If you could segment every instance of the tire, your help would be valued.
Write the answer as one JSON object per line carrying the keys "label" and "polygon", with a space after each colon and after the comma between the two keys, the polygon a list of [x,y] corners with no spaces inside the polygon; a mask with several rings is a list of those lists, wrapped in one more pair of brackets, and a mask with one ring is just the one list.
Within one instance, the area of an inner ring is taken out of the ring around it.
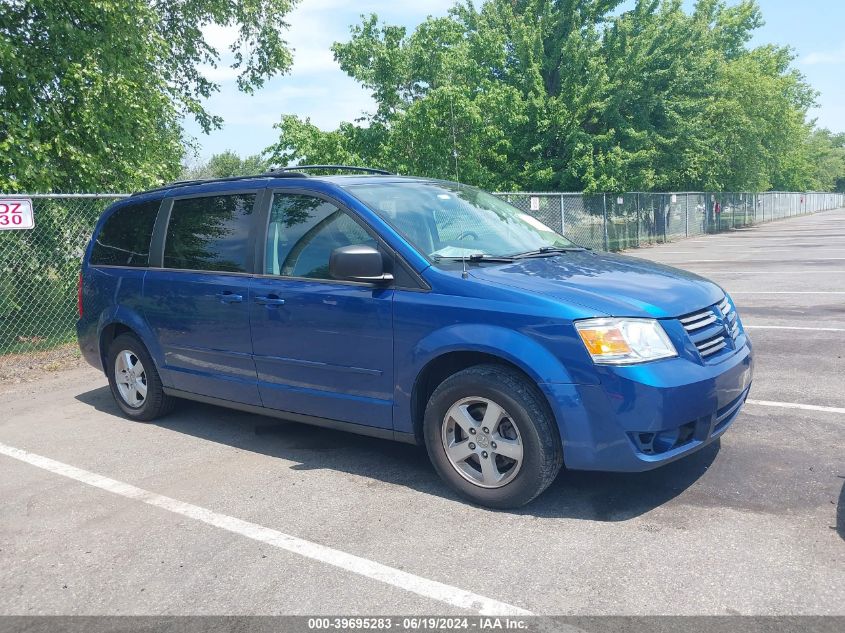
{"label": "tire", "polygon": [[545,490],[556,477],[563,463],[561,439],[555,422],[542,395],[536,387],[520,373],[507,367],[489,364],[470,367],[449,377],[435,389],[426,407],[423,432],[429,457],[441,478],[463,497],[476,504],[499,509],[514,508],[527,504]]}
{"label": "tire", "polygon": [[175,400],[164,393],[160,377],[150,354],[138,337],[132,334],[121,334],[112,341],[108,349],[106,371],[112,393],[116,403],[128,418],[139,421],[152,421],[167,414],[172,410]]}

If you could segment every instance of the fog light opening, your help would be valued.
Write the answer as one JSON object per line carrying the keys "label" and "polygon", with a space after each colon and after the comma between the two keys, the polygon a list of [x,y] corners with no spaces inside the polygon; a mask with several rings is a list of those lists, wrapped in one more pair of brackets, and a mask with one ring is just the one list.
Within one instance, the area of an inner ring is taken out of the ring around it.
{"label": "fog light opening", "polygon": [[655,453],[661,453],[670,450],[676,446],[680,437],[680,429],[677,428],[659,432],[656,436],[652,444]]}
{"label": "fog light opening", "polygon": [[673,429],[669,429],[656,432],[636,432],[630,434],[639,451],[644,454],[649,455],[654,455],[664,453],[682,446],[694,440],[695,422],[689,422]]}

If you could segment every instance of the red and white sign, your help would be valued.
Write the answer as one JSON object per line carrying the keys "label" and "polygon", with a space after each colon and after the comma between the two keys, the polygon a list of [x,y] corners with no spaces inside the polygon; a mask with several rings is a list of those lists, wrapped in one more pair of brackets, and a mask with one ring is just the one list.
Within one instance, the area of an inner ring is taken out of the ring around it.
{"label": "red and white sign", "polygon": [[9,198],[0,198],[0,230],[30,229],[34,228],[34,218],[32,200],[24,198],[19,199]]}

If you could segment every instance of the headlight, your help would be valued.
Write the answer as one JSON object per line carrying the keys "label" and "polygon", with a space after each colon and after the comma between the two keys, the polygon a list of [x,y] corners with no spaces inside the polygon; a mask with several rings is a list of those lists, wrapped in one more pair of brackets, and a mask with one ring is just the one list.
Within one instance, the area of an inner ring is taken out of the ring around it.
{"label": "headlight", "polygon": [[677,356],[677,352],[659,322],[653,319],[627,318],[597,318],[576,321],[574,325],[594,362],[598,364],[630,364]]}

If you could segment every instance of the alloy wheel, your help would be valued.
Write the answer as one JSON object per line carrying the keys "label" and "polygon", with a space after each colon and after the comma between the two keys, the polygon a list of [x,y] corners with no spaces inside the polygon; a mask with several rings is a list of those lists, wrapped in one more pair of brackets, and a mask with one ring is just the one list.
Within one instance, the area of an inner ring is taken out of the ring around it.
{"label": "alloy wheel", "polygon": [[139,408],[143,406],[147,397],[147,378],[145,368],[137,355],[130,350],[122,350],[117,355],[115,359],[114,377],[118,392],[125,403],[132,408]]}
{"label": "alloy wheel", "polygon": [[518,429],[509,414],[497,403],[485,397],[470,397],[459,400],[451,406],[443,419],[441,436],[447,458],[452,467],[465,479],[478,486],[486,488],[499,488],[512,481],[519,471],[523,460],[523,443]]}

